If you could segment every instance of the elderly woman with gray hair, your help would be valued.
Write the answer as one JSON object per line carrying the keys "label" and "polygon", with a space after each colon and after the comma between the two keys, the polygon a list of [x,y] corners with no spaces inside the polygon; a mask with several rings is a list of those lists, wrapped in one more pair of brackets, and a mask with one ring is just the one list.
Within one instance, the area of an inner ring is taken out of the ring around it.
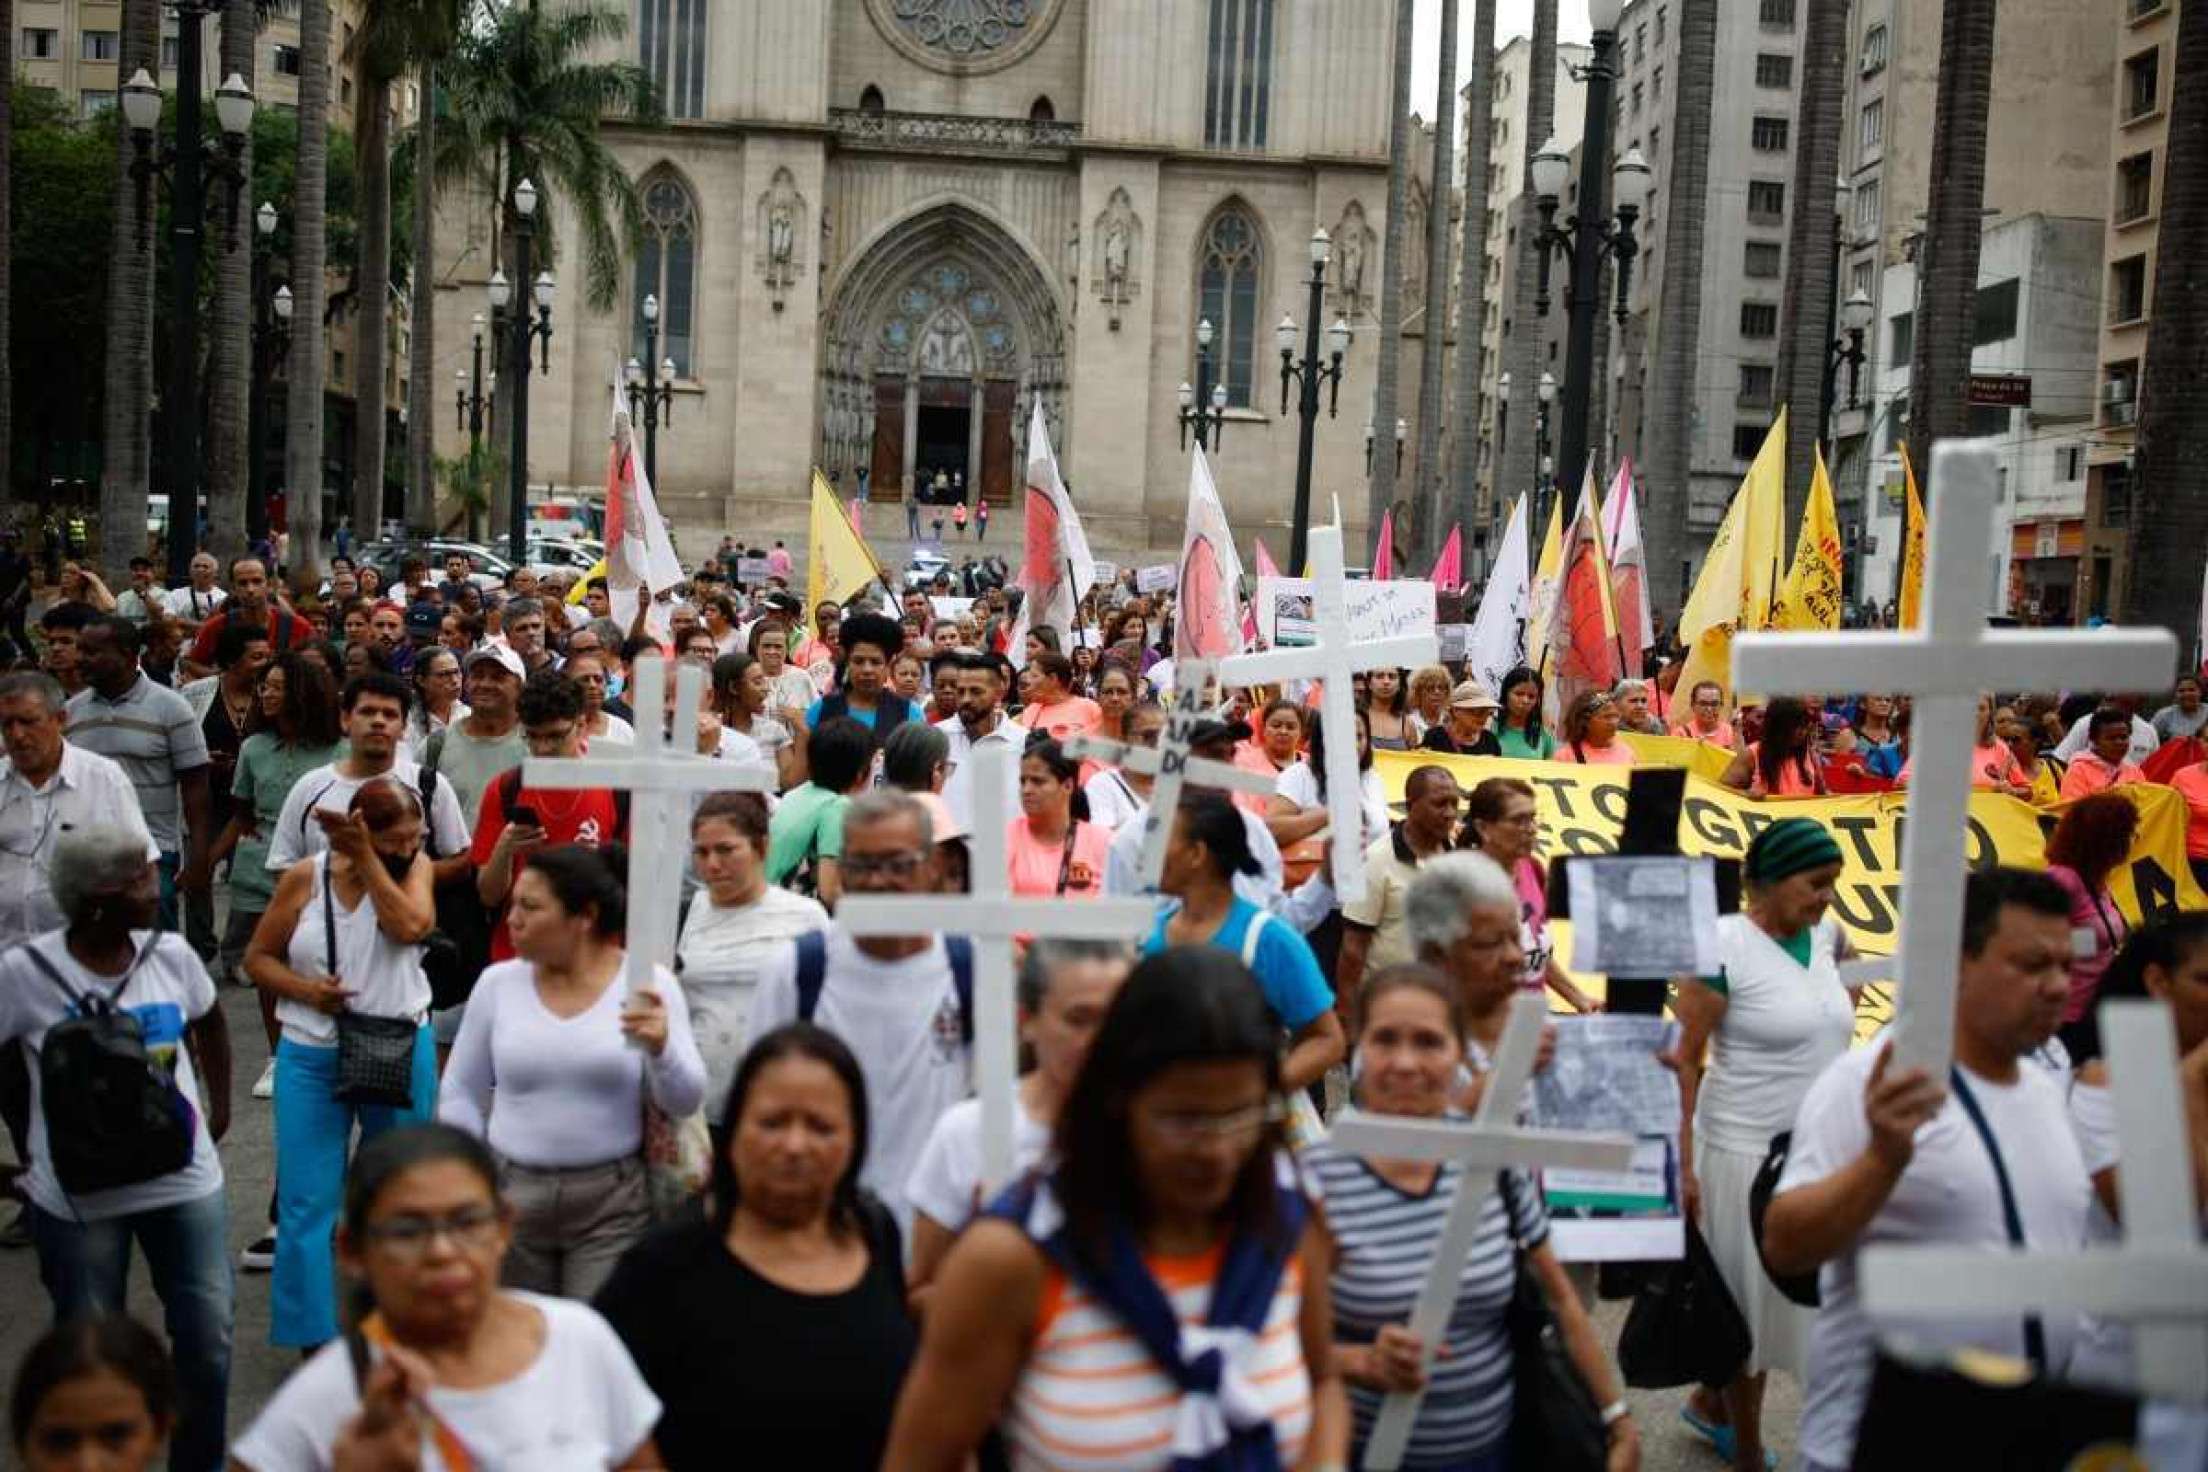
{"label": "elderly woman with gray hair", "polygon": [[[64,833],[54,845],[49,882],[64,924],[0,955],[0,1048],[21,1039],[32,1059],[30,1157],[24,1181],[31,1232],[56,1322],[123,1309],[133,1240],[144,1253],[175,1352],[182,1403],[170,1464],[182,1472],[211,1472],[222,1465],[233,1311],[223,1170],[214,1144],[227,1130],[231,1081],[229,1038],[212,979],[180,935],[154,929],[159,897],[154,858],[143,830],[97,824]],[[134,1038],[155,1071],[102,1068],[92,1058]],[[197,1069],[207,1074],[203,1110]],[[55,1030],[75,1037],[65,1049]]]}
{"label": "elderly woman with gray hair", "polygon": [[[1513,882],[1494,861],[1478,851],[1459,851],[1430,859],[1420,866],[1405,894],[1405,920],[1415,959],[1451,978],[1463,1008],[1467,1065],[1474,1078],[1458,1102],[1468,1111],[1476,1106],[1495,1050],[1506,1027],[1523,966],[1519,898]],[[1546,1068],[1553,1052],[1555,1031],[1551,1023],[1544,1032],[1537,1068]]]}

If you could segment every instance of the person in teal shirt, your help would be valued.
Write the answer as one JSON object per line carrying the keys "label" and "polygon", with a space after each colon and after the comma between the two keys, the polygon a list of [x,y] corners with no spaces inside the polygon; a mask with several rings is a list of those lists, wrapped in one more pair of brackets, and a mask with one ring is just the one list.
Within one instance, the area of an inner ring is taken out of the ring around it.
{"label": "person in teal shirt", "polygon": [[1543,726],[1544,683],[1537,672],[1528,666],[1521,665],[1511,670],[1504,678],[1501,691],[1502,719],[1497,733],[1502,755],[1507,758],[1546,760],[1552,757],[1557,745],[1554,734]]}
{"label": "person in teal shirt", "polygon": [[852,796],[870,780],[873,752],[873,732],[851,717],[835,717],[823,722],[811,738],[808,755],[810,779],[782,797],[770,821],[766,861],[767,883],[814,895],[831,908],[841,893],[839,866],[842,844],[843,816]]}

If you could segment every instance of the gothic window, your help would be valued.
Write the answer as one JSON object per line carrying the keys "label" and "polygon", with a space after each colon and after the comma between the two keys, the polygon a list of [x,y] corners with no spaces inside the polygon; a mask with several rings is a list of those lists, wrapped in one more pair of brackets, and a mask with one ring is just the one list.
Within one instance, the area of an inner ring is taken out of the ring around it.
{"label": "gothic window", "polygon": [[1261,232],[1252,215],[1238,206],[1229,206],[1214,218],[1203,239],[1200,269],[1199,317],[1213,323],[1213,382],[1226,384],[1229,404],[1248,408],[1254,401],[1254,366],[1260,311]]}
{"label": "gothic window", "polygon": [[870,84],[865,87],[860,95],[859,106],[862,112],[879,115],[885,111],[885,99],[881,90],[877,85]]}
{"label": "gothic window", "polygon": [[696,204],[688,189],[671,174],[663,173],[650,178],[643,187],[644,229],[637,252],[632,297],[632,354],[642,365],[647,358],[644,300],[649,294],[658,302],[659,358],[673,360],[678,378],[693,378],[693,317],[697,271]]}
{"label": "gothic window", "polygon": [[1210,0],[1205,126],[1205,142],[1212,147],[1262,149],[1266,144],[1269,120],[1275,0]]}
{"label": "gothic window", "polygon": [[705,92],[706,16],[708,0],[635,0],[637,11],[635,31],[639,39],[639,63],[655,83],[666,114],[673,119],[703,117]]}
{"label": "gothic window", "polygon": [[1036,123],[1050,123],[1056,120],[1054,105],[1046,93],[1037,97],[1031,107],[1029,115],[1030,121]]}

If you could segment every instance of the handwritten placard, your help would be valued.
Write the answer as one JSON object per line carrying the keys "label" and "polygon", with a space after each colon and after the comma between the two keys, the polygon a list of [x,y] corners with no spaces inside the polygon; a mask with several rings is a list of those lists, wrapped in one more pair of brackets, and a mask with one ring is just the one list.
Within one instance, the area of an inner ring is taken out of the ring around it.
{"label": "handwritten placard", "polygon": [[1136,585],[1139,592],[1146,593],[1171,591],[1177,583],[1177,569],[1172,563],[1141,567],[1136,574]]}
{"label": "handwritten placard", "polygon": [[[1350,641],[1354,642],[1437,633],[1435,588],[1431,582],[1411,580],[1359,581],[1346,584]],[[1308,578],[1258,578],[1256,604],[1260,635],[1273,647],[1309,646],[1315,642],[1312,614],[1313,586]]]}
{"label": "handwritten placard", "polygon": [[1093,561],[1094,585],[1101,588],[1108,588],[1117,582],[1120,570],[1116,564],[1103,560]]}
{"label": "handwritten placard", "polygon": [[760,586],[766,584],[772,574],[770,560],[763,557],[743,557],[738,559],[736,567],[736,579],[739,584],[750,586]]}

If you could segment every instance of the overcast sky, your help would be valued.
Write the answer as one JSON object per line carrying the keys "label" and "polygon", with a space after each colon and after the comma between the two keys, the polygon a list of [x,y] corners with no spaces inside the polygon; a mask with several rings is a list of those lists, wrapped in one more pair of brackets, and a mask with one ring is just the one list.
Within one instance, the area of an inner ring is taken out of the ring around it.
{"label": "overcast sky", "polygon": [[[1415,0],[1414,60],[1411,99],[1412,110],[1428,120],[1434,117],[1442,0]],[[1499,48],[1515,35],[1530,34],[1534,0],[1498,0],[1496,42]],[[1585,0],[1558,0],[1560,39],[1567,42],[1584,42],[1589,34]],[[1472,18],[1475,0],[1459,0],[1459,55],[1455,72],[1460,89],[1470,72]]]}

